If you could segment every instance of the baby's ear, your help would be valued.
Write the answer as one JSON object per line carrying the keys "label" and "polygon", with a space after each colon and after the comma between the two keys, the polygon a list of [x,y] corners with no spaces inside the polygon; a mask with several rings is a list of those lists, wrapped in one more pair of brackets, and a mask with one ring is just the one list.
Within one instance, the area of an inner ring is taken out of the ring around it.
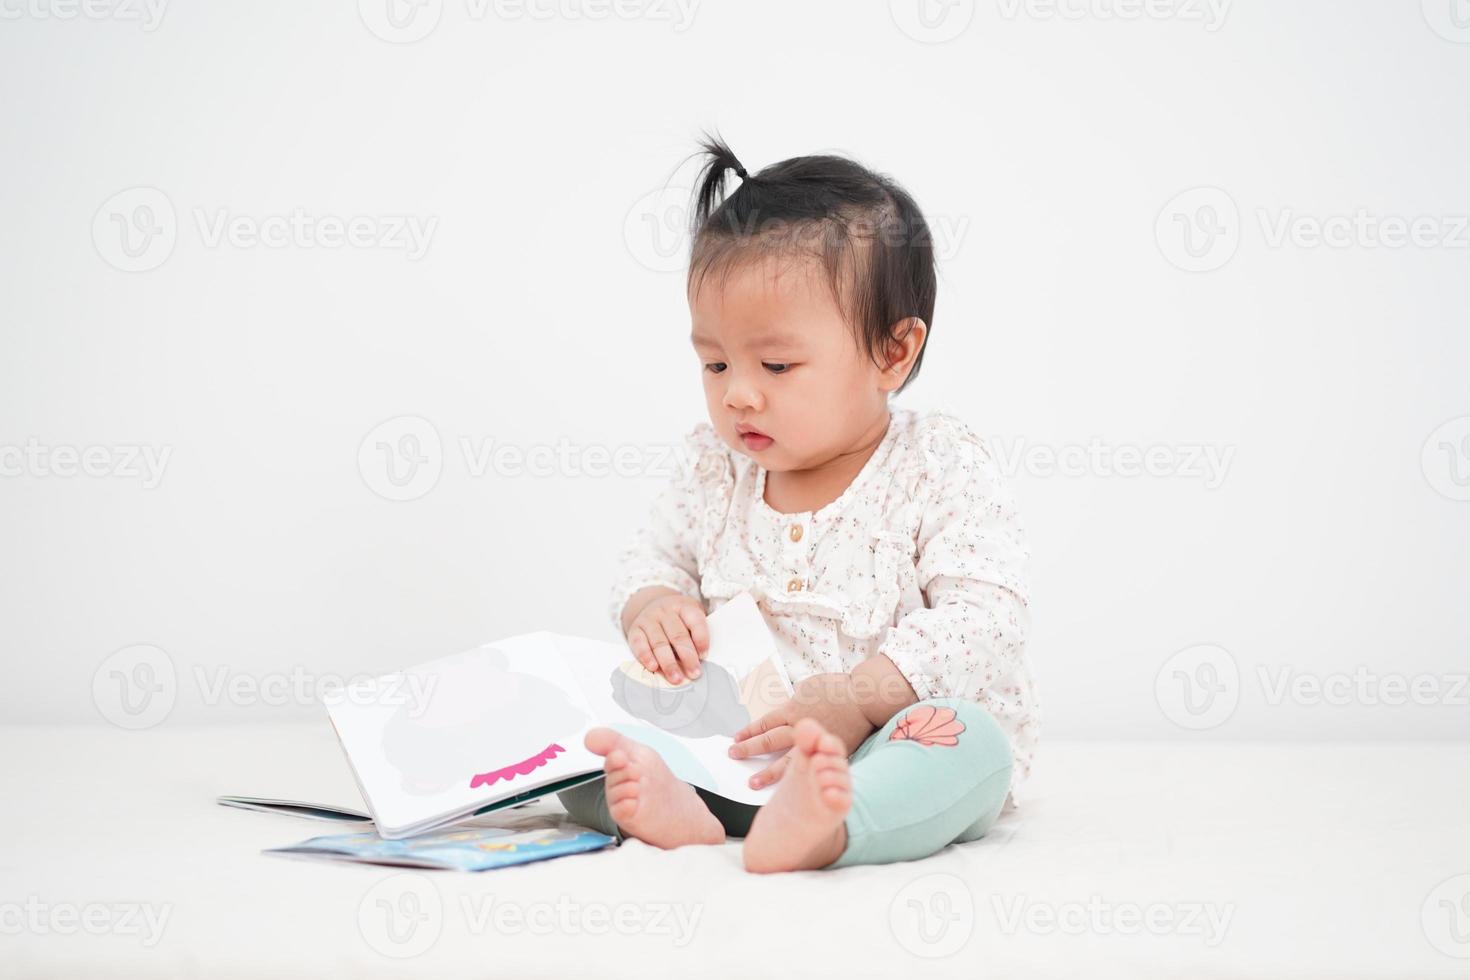
{"label": "baby's ear", "polygon": [[890,327],[887,343],[885,372],[895,373],[901,378],[907,375],[909,369],[923,347],[927,329],[923,320],[917,317],[909,317],[898,321]]}

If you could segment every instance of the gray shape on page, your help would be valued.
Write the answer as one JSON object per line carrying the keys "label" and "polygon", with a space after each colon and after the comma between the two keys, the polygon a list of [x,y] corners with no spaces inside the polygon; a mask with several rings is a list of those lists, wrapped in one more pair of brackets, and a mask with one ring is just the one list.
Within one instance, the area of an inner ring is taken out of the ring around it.
{"label": "gray shape on page", "polygon": [[613,697],[616,703],[631,715],[671,733],[687,737],[702,738],[717,735],[732,736],[750,721],[749,710],[741,703],[738,685],[729,671],[717,664],[706,661],[702,664],[701,676],[672,688],[647,686],[631,678],[620,668],[615,668],[610,676]]}

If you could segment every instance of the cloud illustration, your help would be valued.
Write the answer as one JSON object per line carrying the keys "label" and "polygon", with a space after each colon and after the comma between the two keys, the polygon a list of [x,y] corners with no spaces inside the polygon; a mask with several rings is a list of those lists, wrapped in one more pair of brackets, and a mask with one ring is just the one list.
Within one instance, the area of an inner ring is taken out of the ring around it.
{"label": "cloud illustration", "polygon": [[475,775],[522,762],[545,751],[551,742],[567,743],[587,722],[587,716],[554,684],[538,677],[510,670],[505,652],[493,646],[485,646],[436,661],[434,677],[424,679],[431,694],[426,702],[400,705],[382,732],[385,757],[401,773],[404,790],[415,795],[433,795],[460,784],[469,788]]}
{"label": "cloud illustration", "polygon": [[662,676],[649,672],[633,659],[618,666],[610,676],[613,697],[617,704],[636,718],[678,735],[699,738],[720,735],[732,736],[750,720],[749,712],[741,702],[739,687],[730,672],[718,664],[707,661],[703,663],[701,677],[675,686],[669,684]]}

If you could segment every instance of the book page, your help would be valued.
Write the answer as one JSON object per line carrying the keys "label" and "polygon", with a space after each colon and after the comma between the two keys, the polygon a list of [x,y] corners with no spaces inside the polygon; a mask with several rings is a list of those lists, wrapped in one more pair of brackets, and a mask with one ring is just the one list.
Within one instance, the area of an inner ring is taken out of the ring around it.
{"label": "book page", "polygon": [[711,645],[699,679],[675,686],[642,667],[624,642],[602,642],[561,635],[555,636],[568,670],[580,687],[596,721],[655,749],[679,779],[743,804],[763,804],[775,788],[750,789],[748,779],[779,757],[779,753],[742,761],[727,757],[734,733],[789,698],[792,688],[780,660],[775,641],[754,599],[745,592],[726,603],[708,617]]}
{"label": "book page", "polygon": [[595,718],[578,685],[563,665],[555,635],[544,631],[505,639],[331,692],[323,700],[382,836],[395,838],[448,815],[466,811],[577,774],[602,768],[602,760],[583,748],[583,737]]}

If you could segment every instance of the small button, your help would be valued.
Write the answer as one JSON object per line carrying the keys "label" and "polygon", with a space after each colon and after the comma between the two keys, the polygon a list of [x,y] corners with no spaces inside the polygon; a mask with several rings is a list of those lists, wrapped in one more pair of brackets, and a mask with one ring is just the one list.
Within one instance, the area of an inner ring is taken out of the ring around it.
{"label": "small button", "polygon": [[787,584],[787,588],[788,592],[792,592],[799,591],[802,587],[802,582],[800,578],[791,578]]}
{"label": "small button", "polygon": [[792,524],[789,530],[789,537],[792,542],[796,542],[800,541],[803,535],[803,527],[799,524]]}

